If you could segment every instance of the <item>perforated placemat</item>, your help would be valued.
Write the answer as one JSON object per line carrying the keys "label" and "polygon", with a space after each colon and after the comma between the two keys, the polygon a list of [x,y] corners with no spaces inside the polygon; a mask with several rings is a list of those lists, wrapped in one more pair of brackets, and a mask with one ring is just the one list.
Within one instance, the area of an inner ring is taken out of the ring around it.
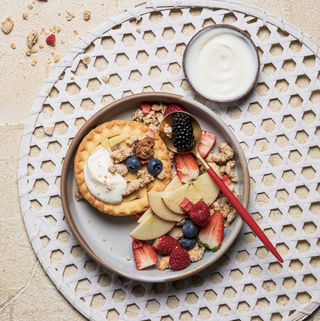
{"label": "perforated placemat", "polygon": [[[30,112],[22,139],[19,159],[18,178],[22,213],[30,240],[43,267],[53,282],[70,303],[86,317],[96,320],[199,320],[223,318],[223,320],[282,320],[291,315],[291,320],[302,320],[320,305],[319,281],[320,263],[320,188],[319,182],[320,148],[319,106],[320,100],[319,45],[296,27],[261,9],[233,1],[163,1],[138,4],[108,19],[87,33],[66,55],[57,65],[39,93]],[[252,190],[248,210],[275,245],[285,261],[283,265],[279,264],[245,225],[234,244],[218,262],[199,274],[183,280],[162,284],[150,284],[134,282],[111,273],[93,262],[79,246],[66,224],[61,206],[59,186],[62,162],[72,138],[88,118],[105,105],[116,99],[139,92],[152,90],[173,92],[194,98],[215,111],[233,130],[241,143],[249,163]],[[249,97],[234,104],[221,105],[209,103],[194,95],[186,83],[181,67],[183,51],[193,34],[202,28],[217,23],[230,23],[248,32],[259,49],[262,67],[256,89]],[[54,125],[53,136],[46,135],[44,129]]]}

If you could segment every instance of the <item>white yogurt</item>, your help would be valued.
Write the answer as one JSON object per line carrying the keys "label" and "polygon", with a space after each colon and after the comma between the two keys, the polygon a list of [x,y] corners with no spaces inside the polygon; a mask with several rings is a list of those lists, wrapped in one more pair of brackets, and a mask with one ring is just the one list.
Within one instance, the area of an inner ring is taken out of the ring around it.
{"label": "white yogurt", "polygon": [[109,152],[106,148],[100,148],[88,158],[84,168],[84,176],[85,182],[91,194],[95,196],[98,199],[106,203],[113,204],[119,204],[122,200],[122,195],[126,190],[126,181],[121,175],[117,173],[113,174],[108,171],[109,166],[113,165],[113,162],[110,157]]}
{"label": "white yogurt", "polygon": [[195,90],[205,97],[214,100],[225,100],[234,99],[245,93],[250,87],[255,79],[258,67],[257,55],[253,46],[247,39],[238,32],[229,28],[221,28],[217,27],[208,30],[199,35],[189,46],[185,59],[185,67],[188,78]]}

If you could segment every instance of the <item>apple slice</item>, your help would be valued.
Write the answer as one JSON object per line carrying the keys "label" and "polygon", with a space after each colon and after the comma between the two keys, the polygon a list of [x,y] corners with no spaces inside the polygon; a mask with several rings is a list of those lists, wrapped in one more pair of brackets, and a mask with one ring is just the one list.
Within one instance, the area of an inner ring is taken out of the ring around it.
{"label": "apple slice", "polygon": [[171,230],[169,231],[168,235],[176,239],[180,239],[183,235],[182,231],[182,227],[178,226],[175,227]]}
{"label": "apple slice", "polygon": [[[218,196],[220,191],[218,187],[214,182],[208,173],[205,173],[199,176],[198,176],[196,180],[188,183],[176,190],[163,196],[162,199],[165,205],[173,212],[179,214],[183,214],[187,213],[180,207],[180,204],[186,196],[192,203],[197,203],[200,199],[205,202],[208,206],[212,204]],[[219,170],[218,166],[213,170],[220,176]]]}
{"label": "apple slice", "polygon": [[156,215],[155,214],[151,214],[129,234],[131,235],[130,236],[136,239],[141,240],[151,240],[159,237],[166,234],[174,227],[175,223],[175,222],[170,221],[166,221],[160,218]]}
{"label": "apple slice", "polygon": [[141,223],[145,220],[146,220],[149,215],[153,214],[151,208],[148,208],[145,212],[139,219],[137,222],[140,224]]}
{"label": "apple slice", "polygon": [[181,187],[182,185],[182,184],[178,176],[175,176],[167,186],[165,189],[166,192],[173,191]]}

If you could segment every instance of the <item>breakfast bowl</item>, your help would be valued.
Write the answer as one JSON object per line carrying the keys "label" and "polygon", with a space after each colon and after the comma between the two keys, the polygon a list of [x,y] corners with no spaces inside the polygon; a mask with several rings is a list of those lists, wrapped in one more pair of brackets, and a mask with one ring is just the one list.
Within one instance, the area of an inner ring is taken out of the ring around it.
{"label": "breakfast bowl", "polygon": [[187,45],[183,57],[183,70],[187,81],[191,88],[201,96],[207,100],[218,103],[224,103],[236,101],[241,99],[248,95],[256,85],[260,69],[260,61],[258,52],[254,43],[248,34],[239,28],[230,25],[218,24],[203,29],[193,36]]}
{"label": "breakfast bowl", "polygon": [[[74,190],[76,183],[74,171],[74,160],[80,144],[87,134],[101,124],[115,120],[130,120],[132,113],[139,108],[142,103],[146,102],[150,103],[177,104],[183,107],[186,112],[194,116],[200,124],[202,129],[213,132],[216,136],[218,141],[223,141],[230,145],[234,152],[235,172],[238,179],[236,186],[239,201],[247,208],[249,197],[249,176],[247,164],[243,151],[235,136],[225,123],[212,111],[200,103],[175,94],[155,92],[137,94],[120,99],[103,108],[90,118],[81,128],[73,140],[67,152],[63,165],[61,177],[61,196],[63,210],[69,226],[74,236],[88,255],[102,266],[115,273],[134,280],[146,282],[161,282],[172,281],[190,276],[208,267],[219,259],[228,249],[238,236],[243,223],[242,219],[238,214],[230,225],[224,229],[224,235],[221,247],[217,252],[205,251],[203,257],[200,261],[192,263],[186,268],[182,270],[168,269],[160,272],[155,265],[141,270],[137,270],[132,251],[132,240],[129,235],[138,225],[137,220],[132,216],[114,216],[101,212],[85,200],[76,200]],[[218,153],[218,147],[214,146],[213,150]]]}

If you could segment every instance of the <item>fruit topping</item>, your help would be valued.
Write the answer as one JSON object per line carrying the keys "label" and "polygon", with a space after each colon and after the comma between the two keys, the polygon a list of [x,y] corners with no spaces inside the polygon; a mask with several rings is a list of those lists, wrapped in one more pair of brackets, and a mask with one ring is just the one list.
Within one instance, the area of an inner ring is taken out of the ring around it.
{"label": "fruit topping", "polygon": [[220,249],[221,245],[223,239],[224,227],[223,215],[218,211],[217,211],[213,213],[213,214],[210,218],[209,223],[205,226],[200,229],[197,238],[200,243],[214,252]]}
{"label": "fruit topping", "polygon": [[196,237],[190,238],[188,238],[184,236],[180,239],[181,246],[185,249],[188,250],[194,247],[197,241]]}
{"label": "fruit topping", "polygon": [[160,237],[155,240],[152,246],[155,251],[162,254],[171,254],[172,251],[176,248],[180,248],[181,246],[180,242],[176,239],[170,236],[166,235]]}
{"label": "fruit topping", "polygon": [[202,158],[206,157],[213,147],[216,141],[217,137],[213,134],[209,132],[202,130],[201,133],[201,138],[198,147],[198,151],[200,155]]}
{"label": "fruit topping", "polygon": [[209,222],[210,218],[210,213],[208,205],[204,202],[203,201],[199,201],[194,205],[193,206],[188,213],[189,216],[194,223],[199,226],[204,226]]}
{"label": "fruit topping", "polygon": [[138,220],[142,217],[143,213],[136,213],[138,214],[133,214],[132,217]]}
{"label": "fruit topping", "polygon": [[225,184],[225,185],[229,186],[231,182],[230,177],[229,179],[228,175],[223,175],[223,181]]}
{"label": "fruit topping", "polygon": [[127,168],[131,171],[136,172],[140,169],[142,165],[140,159],[134,156],[133,156],[129,158],[128,158],[126,162],[126,164]]}
{"label": "fruit topping", "polygon": [[190,210],[193,205],[193,204],[189,199],[185,197],[181,203],[180,202],[180,207],[184,209],[187,213]]}
{"label": "fruit topping", "polygon": [[170,113],[172,112],[179,111],[184,111],[184,109],[178,105],[176,104],[172,104],[168,105],[164,113],[164,117],[165,116]]}
{"label": "fruit topping", "polygon": [[179,112],[174,115],[173,119],[172,128],[172,137],[174,145],[179,151],[185,150],[190,148],[194,143],[193,127],[192,126],[189,115],[185,113],[181,113]]}
{"label": "fruit topping", "polygon": [[184,154],[175,154],[174,157],[174,161],[177,172],[177,174],[180,179],[182,183],[187,183],[193,179],[195,179],[199,174],[199,167],[196,161],[192,155],[188,153]]}
{"label": "fruit topping", "polygon": [[182,232],[185,237],[190,238],[195,237],[198,232],[198,226],[191,220],[189,219],[185,221],[182,227]]}
{"label": "fruit topping", "polygon": [[154,148],[155,144],[154,139],[150,137],[147,137],[141,140],[137,140],[133,143],[135,156],[141,159],[146,160],[152,158],[154,153]]}
{"label": "fruit topping", "polygon": [[191,262],[190,257],[187,250],[182,248],[177,248],[172,251],[169,259],[169,263],[170,267],[174,269],[179,270],[183,269],[189,266],[190,262]]}
{"label": "fruit topping", "polygon": [[150,112],[152,107],[150,107],[152,106],[146,103],[142,103],[140,106],[142,110],[142,112],[145,116],[146,115]]}
{"label": "fruit topping", "polygon": [[150,129],[150,131],[149,129],[146,133],[146,136],[149,137],[154,138],[155,136],[155,135],[154,131]]}
{"label": "fruit topping", "polygon": [[48,45],[55,46],[56,42],[56,38],[54,34],[49,35],[46,39],[46,42]]}
{"label": "fruit topping", "polygon": [[137,239],[132,238],[132,246],[134,257],[136,264],[138,270],[151,266],[158,263],[158,258],[156,253],[150,244],[145,241],[135,240]]}
{"label": "fruit topping", "polygon": [[147,167],[147,169],[151,175],[157,175],[161,172],[163,168],[163,164],[161,160],[157,159],[152,159],[148,162]]}

